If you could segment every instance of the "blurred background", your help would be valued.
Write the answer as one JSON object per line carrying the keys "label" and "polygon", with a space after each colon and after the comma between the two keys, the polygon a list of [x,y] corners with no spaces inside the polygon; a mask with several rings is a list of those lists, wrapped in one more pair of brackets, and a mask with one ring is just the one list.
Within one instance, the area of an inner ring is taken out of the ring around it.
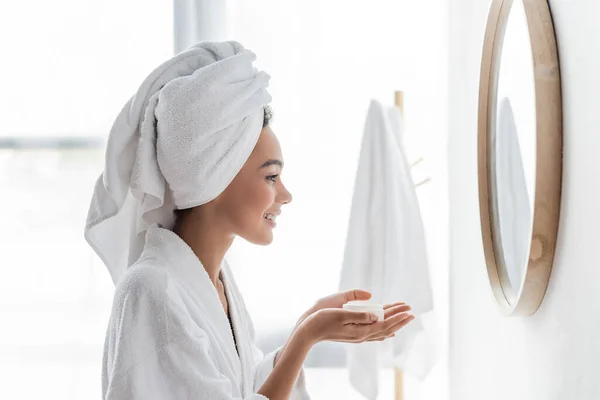
{"label": "blurred background", "polygon": [[[114,288],[107,271],[83,239],[83,229],[94,182],[102,170],[105,140],[116,115],[145,78],[157,65],[194,41],[194,37],[238,40],[258,55],[256,66],[270,73],[274,115],[273,128],[281,143],[286,164],[284,178],[295,199],[280,216],[273,245],[259,248],[237,240],[228,256],[257,330],[259,346],[266,352],[283,343],[299,316],[318,298],[337,291],[359,152],[367,109],[372,98],[393,105],[394,90],[404,91],[407,150],[413,159],[422,158],[421,172],[432,180],[417,189],[427,240],[435,306],[439,317],[439,363],[423,382],[406,377],[406,399],[448,399],[448,280],[447,139],[448,7],[445,0],[418,1],[400,0],[347,1],[285,0],[172,1],[166,0],[34,0],[0,3],[0,46],[2,50],[0,104],[0,211],[5,228],[0,231],[0,319],[0,399],[99,399],[102,347]],[[306,363],[307,384],[314,399],[360,399],[349,386],[343,346],[324,342],[312,351]],[[392,370],[381,373],[381,399],[393,399],[394,385]]]}

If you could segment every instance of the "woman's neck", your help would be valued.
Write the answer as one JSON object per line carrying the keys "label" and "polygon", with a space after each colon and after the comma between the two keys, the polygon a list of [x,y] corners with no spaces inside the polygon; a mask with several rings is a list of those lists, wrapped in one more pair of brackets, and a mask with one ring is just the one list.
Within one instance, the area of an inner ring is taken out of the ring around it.
{"label": "woman's neck", "polygon": [[174,231],[192,250],[201,262],[216,288],[219,279],[222,263],[225,255],[233,243],[234,235],[219,229],[219,224],[209,218],[198,218],[192,215],[186,215],[183,219],[177,222]]}

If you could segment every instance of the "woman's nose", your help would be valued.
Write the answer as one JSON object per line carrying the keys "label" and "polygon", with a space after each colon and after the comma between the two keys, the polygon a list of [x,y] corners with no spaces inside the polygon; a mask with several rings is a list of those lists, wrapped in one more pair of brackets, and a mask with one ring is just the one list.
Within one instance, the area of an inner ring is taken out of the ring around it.
{"label": "woman's nose", "polygon": [[289,204],[292,200],[292,195],[283,184],[282,186],[282,190],[280,196],[281,196],[281,200],[280,200],[282,204]]}

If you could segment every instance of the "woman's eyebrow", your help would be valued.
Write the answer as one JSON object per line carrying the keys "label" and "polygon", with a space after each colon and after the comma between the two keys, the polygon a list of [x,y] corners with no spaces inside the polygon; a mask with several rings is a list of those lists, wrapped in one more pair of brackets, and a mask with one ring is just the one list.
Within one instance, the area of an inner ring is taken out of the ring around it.
{"label": "woman's eyebrow", "polygon": [[283,162],[277,159],[270,159],[261,165],[259,169],[265,168],[270,166],[273,165],[277,165],[281,168],[283,168]]}

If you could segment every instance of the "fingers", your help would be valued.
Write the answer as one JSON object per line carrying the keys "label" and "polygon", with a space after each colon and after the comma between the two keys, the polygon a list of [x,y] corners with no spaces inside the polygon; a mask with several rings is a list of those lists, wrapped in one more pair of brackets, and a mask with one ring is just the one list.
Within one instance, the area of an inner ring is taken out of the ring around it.
{"label": "fingers", "polygon": [[384,310],[386,310],[392,307],[394,307],[400,305],[406,305],[406,303],[404,302],[395,302],[397,303],[388,304],[383,306]]}
{"label": "fingers", "polygon": [[403,313],[393,317],[395,321],[391,323],[388,327],[383,330],[382,334],[387,335],[392,334],[402,328],[415,319],[415,316],[407,313]]}
{"label": "fingers", "polygon": [[410,317],[415,317],[409,312],[398,312],[383,321],[383,330],[387,330],[387,329],[404,320]]}
{"label": "fingers", "polygon": [[378,318],[376,315],[367,312],[363,312],[350,310],[339,310],[340,315],[342,319],[342,323],[345,325],[354,324],[364,325],[365,324],[372,324],[376,322]]}
{"label": "fingers", "polygon": [[[401,313],[394,316],[385,322],[349,323],[344,326],[344,333],[342,341],[357,343],[369,341],[379,341],[393,337],[398,330],[405,326],[413,320],[414,316],[408,313]],[[366,319],[364,314],[369,315],[368,313],[354,312],[355,315],[346,317],[354,318],[355,320]]]}
{"label": "fingers", "polygon": [[[415,317],[409,313],[405,313],[400,316],[397,321],[382,330],[381,329],[377,331],[368,337],[366,341],[373,341],[382,340],[394,336],[397,331],[405,326],[412,321]],[[376,325],[371,327],[375,330]]]}
{"label": "fingers", "polygon": [[372,294],[367,291],[358,289],[351,290],[343,291],[318,299],[312,309],[318,310],[326,308],[342,308],[344,304],[350,301],[361,300],[369,300]]}
{"label": "fingers", "polygon": [[385,308],[384,316],[384,320],[386,320],[399,313],[411,311],[411,307],[410,306],[403,303],[399,304],[401,305],[392,306],[386,309]]}
{"label": "fingers", "polygon": [[377,316],[372,313],[349,310],[339,310],[341,321],[344,325],[352,324],[369,325],[374,325],[372,329],[368,332],[368,336],[388,329],[397,323],[412,315],[407,311],[410,311],[410,306],[406,305],[399,305],[387,309],[384,314],[384,321],[376,324],[377,320]]}
{"label": "fingers", "polygon": [[396,336],[395,333],[392,334],[384,336],[378,336],[370,338],[366,340],[368,342],[383,341],[387,339],[392,338]]}
{"label": "fingers", "polygon": [[354,301],[369,300],[371,297],[371,293],[367,291],[359,289],[353,289],[355,290],[350,290],[343,292],[342,293],[344,297],[345,302]]}
{"label": "fingers", "polygon": [[368,338],[384,335],[385,336],[395,332],[406,324],[414,319],[413,315],[407,312],[401,312],[389,318],[386,318],[383,322],[379,322],[367,327],[369,331]]}

